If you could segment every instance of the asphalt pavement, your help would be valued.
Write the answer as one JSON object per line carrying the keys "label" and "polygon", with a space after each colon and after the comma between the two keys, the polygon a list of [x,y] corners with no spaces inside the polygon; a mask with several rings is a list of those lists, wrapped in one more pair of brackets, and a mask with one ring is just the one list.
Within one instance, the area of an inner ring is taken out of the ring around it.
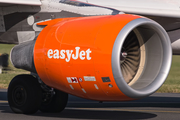
{"label": "asphalt pavement", "polygon": [[166,93],[156,93],[152,95],[151,96],[140,100],[125,102],[106,102],[100,103],[97,101],[93,101],[80,98],[70,95],[69,94],[69,99],[68,104],[66,108],[63,112],[59,113],[43,113],[39,111],[37,113],[30,115],[21,114],[17,114],[13,113],[9,107],[7,100],[7,90],[2,90],[1,88],[0,93],[0,120],[54,120],[58,119],[65,120],[70,120],[68,119],[75,120],[79,119],[84,120],[180,120],[180,94]]}

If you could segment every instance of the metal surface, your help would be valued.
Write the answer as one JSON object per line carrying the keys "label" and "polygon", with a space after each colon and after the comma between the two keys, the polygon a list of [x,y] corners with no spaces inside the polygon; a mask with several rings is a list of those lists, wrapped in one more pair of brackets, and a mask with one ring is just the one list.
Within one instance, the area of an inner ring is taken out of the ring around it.
{"label": "metal surface", "polygon": [[35,69],[33,57],[35,55],[33,55],[35,40],[33,41],[25,42],[20,44],[13,47],[11,51],[10,56],[11,63],[12,63],[14,67],[30,71],[36,73],[36,69]]}
{"label": "metal surface", "polygon": [[17,4],[30,5],[41,5],[41,0],[0,0],[0,5],[1,3],[12,4]]}
{"label": "metal surface", "polygon": [[78,0],[83,2],[91,4],[95,4],[103,6],[110,7],[115,9],[120,10],[126,13],[138,14],[145,15],[163,16],[168,17],[174,17],[178,18],[180,17],[179,8],[180,3],[179,0],[125,0],[127,1],[121,0],[113,0],[109,1],[99,0]]}
{"label": "metal surface", "polygon": [[127,37],[125,41],[124,42],[121,52],[120,60],[121,64],[121,68],[122,74],[127,84],[128,84],[132,81],[135,81],[132,79],[134,79],[136,74],[137,74],[139,66],[141,61],[140,62],[141,58],[140,46],[137,36],[136,38],[136,34],[132,31]]}
{"label": "metal surface", "polygon": [[[114,44],[112,55],[112,66],[114,78],[120,90],[126,95],[132,98],[140,98],[145,97],[155,92],[164,82],[167,76],[170,69],[172,56],[172,52],[169,38],[165,31],[156,23],[150,20],[141,18],[139,19],[134,20],[126,25],[119,34]],[[124,79],[120,66],[121,66],[119,61],[122,48],[124,41],[128,35],[135,27],[139,30],[143,37],[145,45],[146,59],[145,66],[140,66],[139,68],[143,70],[138,80],[131,85],[128,85]]]}

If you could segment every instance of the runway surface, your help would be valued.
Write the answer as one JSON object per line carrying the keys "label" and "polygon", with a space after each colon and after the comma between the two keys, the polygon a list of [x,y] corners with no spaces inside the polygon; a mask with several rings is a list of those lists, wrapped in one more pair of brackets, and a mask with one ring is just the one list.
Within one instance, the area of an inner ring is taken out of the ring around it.
{"label": "runway surface", "polygon": [[147,98],[146,98],[139,100],[128,102],[108,102],[100,103],[96,101],[92,101],[79,98],[69,95],[69,99],[68,104],[66,108],[63,112],[59,113],[42,113],[39,111],[35,114],[31,115],[17,114],[13,113],[9,107],[7,100],[7,91],[5,90],[0,90],[0,120],[57,120],[55,119],[67,120],[72,119],[70,120],[75,120],[79,119],[84,120],[180,120],[180,94],[162,93],[156,93]]}

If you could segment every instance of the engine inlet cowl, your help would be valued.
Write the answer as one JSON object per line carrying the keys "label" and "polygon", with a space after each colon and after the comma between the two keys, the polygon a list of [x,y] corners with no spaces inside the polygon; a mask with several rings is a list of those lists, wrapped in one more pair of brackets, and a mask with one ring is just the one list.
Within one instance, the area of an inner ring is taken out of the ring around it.
{"label": "engine inlet cowl", "polygon": [[164,82],[170,70],[172,53],[170,41],[168,36],[163,28],[155,22],[149,19],[138,16],[122,14],[120,15],[87,17],[70,19],[68,20],[58,20],[46,22],[47,23],[47,27],[43,29],[37,39],[34,49],[34,62],[36,70],[43,82],[52,87],[77,96],[90,99],[102,101],[120,101],[136,99],[145,97],[155,92]]}
{"label": "engine inlet cowl", "polygon": [[[157,90],[164,82],[169,72],[170,66],[171,66],[172,52],[170,44],[170,41],[168,36],[162,27],[156,23],[148,19],[139,18],[127,24],[121,31],[116,39],[113,49],[112,56],[112,68],[114,77],[117,84],[119,88],[123,93],[132,98],[140,98],[145,97],[151,94]],[[127,54],[123,61],[124,62],[119,62],[119,58],[121,58],[124,56],[120,55],[124,52],[128,53]]]}

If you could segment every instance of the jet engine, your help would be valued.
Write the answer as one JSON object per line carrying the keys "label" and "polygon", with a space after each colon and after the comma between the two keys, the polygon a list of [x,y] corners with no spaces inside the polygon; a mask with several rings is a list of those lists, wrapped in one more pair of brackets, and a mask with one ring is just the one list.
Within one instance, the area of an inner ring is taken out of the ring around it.
{"label": "jet engine", "polygon": [[11,61],[15,67],[24,69],[38,74],[40,78],[46,85],[64,92],[84,98],[101,101],[121,101],[132,100],[146,97],[158,90],[165,80],[169,72],[171,64],[172,55],[171,44],[168,36],[165,30],[157,23],[147,18],[135,15],[121,14],[122,15],[101,16],[85,17],[66,19],[57,19],[40,23],[38,25],[47,25],[41,32],[35,41],[23,43],[14,47],[11,52]]}

